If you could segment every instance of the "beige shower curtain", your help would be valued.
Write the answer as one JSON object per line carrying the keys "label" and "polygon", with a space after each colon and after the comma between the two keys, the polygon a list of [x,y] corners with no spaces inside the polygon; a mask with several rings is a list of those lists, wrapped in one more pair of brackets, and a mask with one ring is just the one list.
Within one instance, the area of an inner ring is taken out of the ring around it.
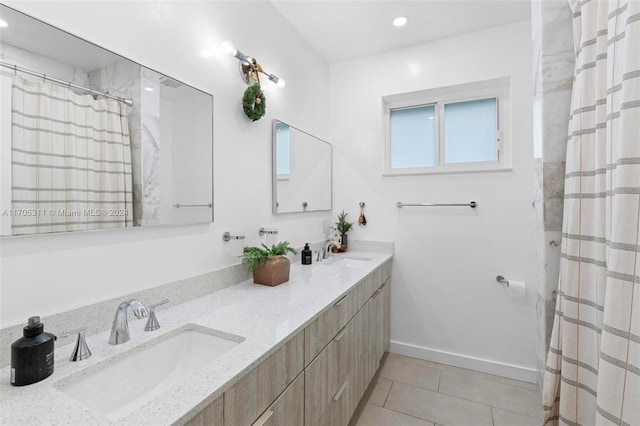
{"label": "beige shower curtain", "polygon": [[574,39],[577,56],[571,111],[566,169],[561,269],[555,318],[546,367],[543,395],[546,424],[589,425],[640,425],[640,165],[640,1],[570,0],[574,18]]}
{"label": "beige shower curtain", "polygon": [[12,234],[25,234],[127,227],[133,225],[131,153],[128,124],[125,105],[114,100],[96,99],[89,95],[77,94],[68,88],[37,79],[27,79],[15,74],[12,84],[12,201]]}

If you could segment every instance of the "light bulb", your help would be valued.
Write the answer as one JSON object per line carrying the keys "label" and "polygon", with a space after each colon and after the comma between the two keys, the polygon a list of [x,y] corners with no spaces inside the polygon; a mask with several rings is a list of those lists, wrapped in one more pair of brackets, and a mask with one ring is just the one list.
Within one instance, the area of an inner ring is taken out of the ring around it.
{"label": "light bulb", "polygon": [[393,21],[393,25],[397,27],[399,27],[403,26],[407,24],[409,18],[405,16],[397,16]]}
{"label": "light bulb", "polygon": [[286,82],[285,79],[280,77],[277,83],[276,82],[276,86],[280,88],[284,88],[286,86]]}
{"label": "light bulb", "polygon": [[0,19],[0,28],[4,28],[8,26],[8,23],[4,20]]}
{"label": "light bulb", "polygon": [[237,50],[234,46],[232,42],[228,40],[226,40],[222,42],[221,46],[223,51],[231,55],[231,56],[235,56],[237,52]]}

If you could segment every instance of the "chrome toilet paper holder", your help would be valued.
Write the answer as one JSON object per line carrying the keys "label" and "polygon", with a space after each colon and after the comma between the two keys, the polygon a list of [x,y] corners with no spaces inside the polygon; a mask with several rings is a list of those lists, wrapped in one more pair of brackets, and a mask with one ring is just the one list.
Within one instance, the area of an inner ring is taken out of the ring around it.
{"label": "chrome toilet paper holder", "polygon": [[503,275],[500,275],[496,276],[496,281],[501,284],[506,284],[507,287],[509,287],[509,280],[506,280]]}

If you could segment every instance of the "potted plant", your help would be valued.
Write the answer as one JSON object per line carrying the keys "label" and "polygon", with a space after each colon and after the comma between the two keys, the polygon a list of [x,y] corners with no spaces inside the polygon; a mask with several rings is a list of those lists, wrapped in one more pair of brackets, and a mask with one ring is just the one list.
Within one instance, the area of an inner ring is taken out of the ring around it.
{"label": "potted plant", "polygon": [[288,258],[283,255],[290,253],[296,254],[296,250],[290,247],[288,240],[274,245],[270,248],[262,243],[262,248],[258,247],[244,247],[243,253],[242,264],[246,265],[251,272],[252,270],[254,283],[271,286],[276,286],[289,280],[290,262]]}
{"label": "potted plant", "polygon": [[354,226],[354,222],[347,222],[346,218],[348,214],[343,211],[337,215],[338,220],[336,223],[336,230],[340,233],[341,237],[341,246],[339,251],[343,252],[346,251],[347,246],[348,242],[347,234],[349,230]]}

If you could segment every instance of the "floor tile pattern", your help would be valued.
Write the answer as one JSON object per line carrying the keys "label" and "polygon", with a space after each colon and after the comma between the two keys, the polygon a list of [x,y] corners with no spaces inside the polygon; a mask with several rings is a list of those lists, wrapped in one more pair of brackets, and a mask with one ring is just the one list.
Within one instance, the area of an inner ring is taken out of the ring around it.
{"label": "floor tile pattern", "polygon": [[536,415],[538,409],[536,388],[535,384],[514,380],[395,354],[387,353],[381,362],[381,366],[364,396],[349,426],[533,426],[537,425]]}

